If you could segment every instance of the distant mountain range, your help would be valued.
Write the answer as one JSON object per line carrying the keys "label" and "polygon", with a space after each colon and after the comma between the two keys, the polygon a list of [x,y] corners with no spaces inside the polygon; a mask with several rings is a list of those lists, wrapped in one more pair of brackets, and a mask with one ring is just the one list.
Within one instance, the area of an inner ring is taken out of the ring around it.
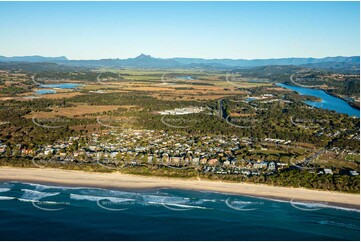
{"label": "distant mountain range", "polygon": [[22,56],[10,57],[0,56],[0,61],[3,62],[50,62],[63,61],[67,61],[69,60],[65,57],[64,56],[60,57],[52,57],[34,56]]}
{"label": "distant mountain range", "polygon": [[70,66],[83,67],[102,67],[125,68],[213,68],[222,69],[247,68],[274,65],[289,65],[302,66],[310,68],[321,68],[325,69],[332,68],[332,69],[343,68],[359,69],[360,61],[360,56],[342,57],[343,56],[319,58],[288,58],[266,59],[254,59],[250,60],[244,59],[213,59],[191,58],[155,58],[149,55],[142,54],[134,58],[120,59],[81,60],[70,60],[63,56],[59,57],[28,56],[10,57],[0,56],[0,62],[27,62],[36,63],[40,62],[53,63]]}

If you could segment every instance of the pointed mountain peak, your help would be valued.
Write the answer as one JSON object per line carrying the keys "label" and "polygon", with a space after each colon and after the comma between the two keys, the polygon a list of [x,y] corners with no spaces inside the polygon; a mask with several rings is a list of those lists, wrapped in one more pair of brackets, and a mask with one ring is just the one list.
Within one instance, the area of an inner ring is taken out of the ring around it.
{"label": "pointed mountain peak", "polygon": [[136,57],[136,59],[146,59],[153,58],[149,55],[146,55],[142,53],[142,54]]}

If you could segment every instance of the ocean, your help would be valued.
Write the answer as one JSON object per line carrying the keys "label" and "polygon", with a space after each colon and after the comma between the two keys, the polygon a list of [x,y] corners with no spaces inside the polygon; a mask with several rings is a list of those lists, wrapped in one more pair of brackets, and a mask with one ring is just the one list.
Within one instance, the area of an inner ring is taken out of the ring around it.
{"label": "ocean", "polygon": [[128,191],[109,189],[78,187],[69,187],[16,182],[0,182],[0,240],[7,240],[360,240],[360,214],[358,210],[339,208],[320,203],[305,203],[293,201],[285,201],[209,192],[169,189],[135,190]]}

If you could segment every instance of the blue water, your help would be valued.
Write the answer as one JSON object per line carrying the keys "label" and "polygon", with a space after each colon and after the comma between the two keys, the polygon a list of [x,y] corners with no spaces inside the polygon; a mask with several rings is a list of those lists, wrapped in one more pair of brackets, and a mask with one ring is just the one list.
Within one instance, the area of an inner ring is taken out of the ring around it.
{"label": "blue water", "polygon": [[177,79],[191,80],[193,80],[193,77],[191,76],[176,76]]}
{"label": "blue water", "polygon": [[41,94],[39,95],[48,94],[53,94],[57,92],[55,90],[43,89],[44,90],[39,90],[34,93],[37,94]]}
{"label": "blue water", "polygon": [[257,99],[250,97],[249,97],[245,99],[246,102],[250,102]]}
{"label": "blue water", "polygon": [[267,83],[270,81],[266,80],[257,79],[255,80],[247,80],[247,82],[256,83]]}
{"label": "blue water", "polygon": [[299,204],[241,196],[229,195],[216,193],[166,189],[161,189],[141,191],[125,191],[90,188],[76,188],[13,182],[2,182],[0,186],[0,240],[7,240],[359,240],[360,226],[360,216],[359,211],[331,208],[315,204]]}
{"label": "blue water", "polygon": [[79,86],[81,86],[81,84],[67,83],[63,83],[59,84],[45,84],[40,86],[40,87],[45,88],[52,88],[69,89],[73,89]]}
{"label": "blue water", "polygon": [[316,97],[322,99],[322,101],[320,102],[305,101],[305,103],[311,106],[324,109],[336,111],[337,113],[341,113],[346,114],[350,116],[355,116],[360,118],[360,110],[356,109],[352,107],[346,102],[343,100],[339,98],[337,98],[328,94],[322,90],[315,89],[302,87],[293,86],[279,83],[275,85],[295,91],[301,95],[307,95]]}

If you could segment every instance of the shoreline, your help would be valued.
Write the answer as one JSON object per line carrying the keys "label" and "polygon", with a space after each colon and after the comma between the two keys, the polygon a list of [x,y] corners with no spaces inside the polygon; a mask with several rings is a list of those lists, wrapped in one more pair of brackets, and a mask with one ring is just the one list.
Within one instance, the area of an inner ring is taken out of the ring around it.
{"label": "shoreline", "polygon": [[243,183],[235,183],[220,181],[169,178],[161,177],[124,174],[118,172],[110,173],[103,173],[45,168],[26,168],[0,167],[0,182],[9,181],[28,182],[44,184],[61,185],[72,187],[86,187],[112,189],[135,190],[158,189],[173,189],[190,190],[212,192],[228,194],[249,196],[264,199],[270,199],[290,202],[293,200],[296,202],[316,202],[321,203],[328,207],[337,207],[360,210],[360,194],[356,194],[326,191],[306,189],[304,188],[279,187],[261,184]]}
{"label": "shoreline", "polygon": [[[326,93],[332,96],[340,99],[344,101],[349,104],[352,108],[359,110],[360,110],[360,106],[359,105],[358,106],[356,102],[352,102],[344,98],[343,96],[336,94],[333,93],[328,91],[329,90],[324,90]],[[321,90],[323,90],[322,88]]]}
{"label": "shoreline", "polygon": [[[306,87],[297,85],[297,83],[291,82],[291,84],[288,84],[288,82],[281,82],[281,84],[284,84],[297,87],[301,87],[308,88],[316,90],[321,90],[325,92],[327,94],[336,98],[340,99],[344,101],[351,107],[355,109],[360,111],[360,105],[357,105],[357,102],[352,102],[348,100],[341,95],[333,93],[326,89],[314,87]],[[321,101],[317,101],[317,102],[321,102],[322,100],[321,98]]]}

